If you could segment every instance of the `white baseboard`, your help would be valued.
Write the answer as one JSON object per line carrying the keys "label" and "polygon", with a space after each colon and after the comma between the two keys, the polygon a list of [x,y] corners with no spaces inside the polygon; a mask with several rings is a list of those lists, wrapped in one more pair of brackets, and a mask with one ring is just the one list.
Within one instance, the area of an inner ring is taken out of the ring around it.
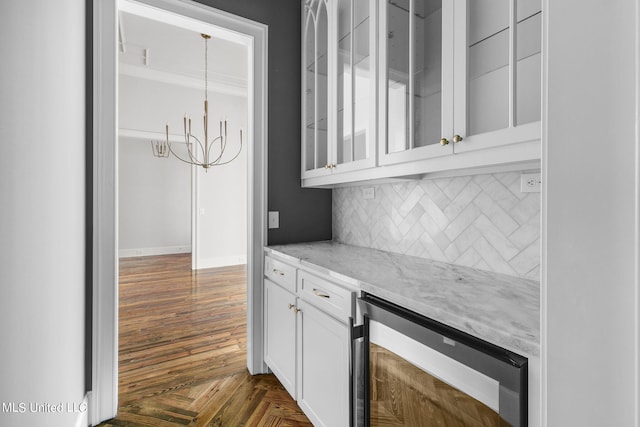
{"label": "white baseboard", "polygon": [[191,248],[190,244],[185,246],[178,246],[156,247],[144,248],[122,249],[119,250],[119,257],[123,258],[144,256],[163,255],[172,254],[187,253],[191,253]]}
{"label": "white baseboard", "polygon": [[215,268],[229,266],[246,264],[247,263],[245,254],[241,255],[219,257],[215,257],[203,259],[198,260],[197,265],[197,269],[211,268]]}

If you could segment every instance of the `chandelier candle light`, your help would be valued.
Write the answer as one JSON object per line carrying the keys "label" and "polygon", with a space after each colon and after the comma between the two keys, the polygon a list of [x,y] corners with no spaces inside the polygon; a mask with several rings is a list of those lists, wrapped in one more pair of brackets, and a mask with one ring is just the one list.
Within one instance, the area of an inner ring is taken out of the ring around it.
{"label": "chandelier candle light", "polygon": [[[208,100],[208,81],[207,79],[208,67],[207,43],[211,36],[205,34],[201,34],[205,41],[205,89],[204,112],[204,143],[191,133],[191,118],[185,114],[183,121],[185,143],[188,155],[188,159],[182,157],[176,154],[171,145],[169,138],[169,125],[166,123],[165,130],[166,141],[151,141],[152,150],[155,157],[165,158],[169,157],[169,153],[173,154],[178,159],[186,163],[203,167],[207,172],[210,167],[227,164],[237,158],[241,151],[242,147],[242,129],[240,129],[240,146],[237,153],[230,160],[223,160],[223,156],[227,145],[227,120],[220,121],[220,135],[209,142],[209,123]],[[219,153],[211,157],[211,149],[215,144],[219,145]]]}

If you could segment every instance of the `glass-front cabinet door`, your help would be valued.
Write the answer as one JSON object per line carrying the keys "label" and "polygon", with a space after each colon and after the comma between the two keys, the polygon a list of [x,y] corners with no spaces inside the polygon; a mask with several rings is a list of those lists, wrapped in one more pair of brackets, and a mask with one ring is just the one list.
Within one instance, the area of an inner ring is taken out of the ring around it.
{"label": "glass-front cabinet door", "polygon": [[453,134],[453,2],[446,0],[381,0],[379,41],[380,51],[380,80],[379,91],[381,115],[380,126],[379,161],[381,165],[410,161],[453,154],[453,147],[449,142]]}
{"label": "glass-front cabinet door", "polygon": [[377,67],[376,32],[377,0],[306,0],[303,4],[303,89],[303,153],[302,178],[311,178],[339,172],[345,172],[376,166],[376,79]]}
{"label": "glass-front cabinet door", "polygon": [[376,0],[331,0],[336,3],[335,16],[336,26],[335,30],[337,53],[335,86],[336,106],[335,116],[336,130],[335,139],[336,143],[335,156],[332,163],[335,173],[375,166],[376,118],[376,50],[375,46],[376,36],[375,28]]}
{"label": "glass-front cabinet door", "polygon": [[330,156],[329,135],[329,84],[328,80],[329,68],[329,19],[328,2],[324,0],[308,0],[303,3],[303,17],[302,28],[303,34],[302,65],[302,140],[302,177],[311,176],[328,170]]}
{"label": "glass-front cabinet door", "polygon": [[541,0],[455,0],[455,56],[455,110],[454,133],[462,137],[462,142],[454,144],[454,151],[457,153],[540,139],[541,91]]}

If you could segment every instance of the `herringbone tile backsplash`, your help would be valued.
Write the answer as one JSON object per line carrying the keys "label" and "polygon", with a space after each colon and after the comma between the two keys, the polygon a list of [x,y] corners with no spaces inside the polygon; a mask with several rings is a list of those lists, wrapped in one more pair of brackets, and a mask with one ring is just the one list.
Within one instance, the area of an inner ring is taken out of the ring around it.
{"label": "herringbone tile backsplash", "polygon": [[373,186],[375,198],[365,199],[364,194],[372,186],[339,188],[333,190],[333,239],[338,242],[443,261],[506,274],[539,280],[540,268],[540,193],[520,193],[520,173],[501,173],[459,177],[434,179]]}

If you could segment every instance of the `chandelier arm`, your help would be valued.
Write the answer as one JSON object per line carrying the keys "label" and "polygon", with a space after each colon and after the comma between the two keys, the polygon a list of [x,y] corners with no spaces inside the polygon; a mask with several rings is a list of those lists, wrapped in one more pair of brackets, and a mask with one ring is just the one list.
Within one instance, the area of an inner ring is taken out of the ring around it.
{"label": "chandelier arm", "polygon": [[213,146],[219,138],[221,140],[220,144],[221,148],[221,152],[220,153],[216,159],[208,163],[209,165],[216,164],[222,157],[223,156],[226,145],[223,148],[222,141],[223,138],[224,137],[220,136],[215,138],[211,141],[211,145],[209,147],[209,152]]}
{"label": "chandelier arm", "polygon": [[[196,156],[193,155],[193,151],[191,147],[191,143],[189,142],[187,146],[187,150],[190,158],[191,159],[193,164],[201,165],[204,164],[203,161],[199,161]],[[204,149],[201,141],[195,136],[190,134],[189,137],[193,138],[198,144],[198,145],[204,157]]]}
{"label": "chandelier arm", "polygon": [[216,160],[215,162],[217,163],[223,156],[226,149],[227,142],[226,131],[225,132],[225,136],[220,135],[220,144],[221,150],[220,154]]}
{"label": "chandelier arm", "polygon": [[[201,166],[201,164],[194,160],[194,161],[185,160],[180,156],[175,153],[172,148],[170,142],[168,145],[171,153],[172,154],[179,160],[185,163],[194,165]],[[191,155],[191,151],[189,147],[189,145],[187,142],[187,150],[191,158],[194,159]]]}
{"label": "chandelier arm", "polygon": [[190,138],[193,138],[198,144],[202,153],[204,153],[204,148],[201,141],[190,132],[191,130],[189,126],[189,133],[185,132],[184,138],[185,140],[185,144],[186,144],[189,156],[193,161],[197,162],[197,157],[194,157],[193,154]]}
{"label": "chandelier arm", "polygon": [[208,165],[211,166],[218,166],[227,164],[231,162],[237,158],[240,154],[242,150],[242,139],[240,142],[240,146],[238,151],[235,155],[234,157],[227,161],[222,163],[210,164]]}

